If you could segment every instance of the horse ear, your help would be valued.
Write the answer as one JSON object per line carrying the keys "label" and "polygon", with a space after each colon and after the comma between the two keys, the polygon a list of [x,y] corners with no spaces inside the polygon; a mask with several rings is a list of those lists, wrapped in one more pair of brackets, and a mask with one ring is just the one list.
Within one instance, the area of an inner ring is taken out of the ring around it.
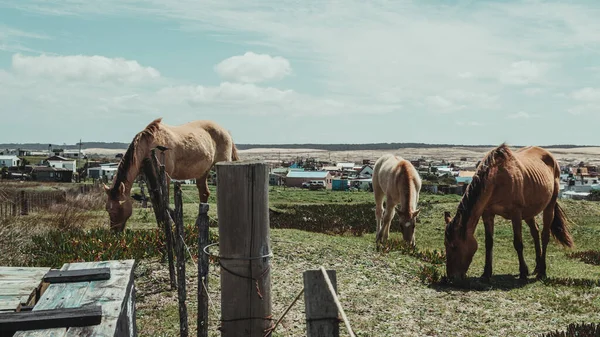
{"label": "horse ear", "polygon": [[447,226],[451,221],[451,216],[450,212],[446,211],[444,213],[444,219]]}
{"label": "horse ear", "polygon": [[412,214],[412,218],[416,218],[418,215],[420,211],[420,210],[419,208],[415,210]]}
{"label": "horse ear", "polygon": [[121,182],[119,188],[119,193],[122,195],[126,194],[125,193],[125,186],[123,182]]}

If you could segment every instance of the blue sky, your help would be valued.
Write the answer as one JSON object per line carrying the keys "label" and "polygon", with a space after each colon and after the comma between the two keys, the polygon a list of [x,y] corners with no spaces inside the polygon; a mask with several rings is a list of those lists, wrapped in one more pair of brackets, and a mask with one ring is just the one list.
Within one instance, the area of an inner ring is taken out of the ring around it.
{"label": "blue sky", "polygon": [[504,141],[521,145],[576,144],[585,145],[600,144],[597,134],[600,122],[600,3],[596,1],[402,1],[238,0],[229,2],[213,0],[0,0],[0,115],[3,121],[0,142],[74,143],[78,141],[128,141],[157,116],[170,125],[198,119],[212,119],[230,130],[236,143],[342,143],[409,142],[471,144],[496,144]]}

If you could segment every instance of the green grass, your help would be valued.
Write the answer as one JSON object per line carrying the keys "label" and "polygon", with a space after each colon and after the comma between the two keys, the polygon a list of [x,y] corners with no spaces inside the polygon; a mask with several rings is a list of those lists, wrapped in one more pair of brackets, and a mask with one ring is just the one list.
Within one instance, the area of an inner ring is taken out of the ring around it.
{"label": "green grass", "polygon": [[[336,270],[338,291],[340,300],[357,336],[537,336],[555,330],[564,331],[570,323],[600,323],[600,288],[596,283],[600,278],[600,266],[587,263],[576,255],[570,258],[567,253],[597,251],[600,234],[600,203],[584,201],[560,201],[567,215],[574,223],[572,230],[576,247],[571,250],[563,249],[552,238],[548,248],[548,282],[535,281],[533,276],[527,284],[518,281],[518,259],[512,244],[512,227],[508,221],[496,217],[494,244],[494,275],[489,285],[477,281],[483,270],[485,252],[483,224],[479,224],[475,233],[480,247],[467,274],[476,286],[468,289],[437,284],[427,277],[437,273],[444,274],[443,254],[444,211],[455,212],[459,197],[422,194],[420,200],[421,213],[416,230],[417,251],[396,247],[388,252],[376,252],[374,243],[375,233],[368,233],[361,236],[345,235],[330,235],[293,229],[271,229],[271,245],[274,255],[271,272],[272,313],[275,319],[279,317],[302,288],[302,271],[323,267]],[[140,259],[136,274],[138,331],[140,335],[173,336],[178,333],[177,292],[168,289],[168,268],[155,257]],[[269,200],[272,207],[290,208],[297,204],[345,204],[351,208],[363,203],[373,203],[373,194],[366,192],[339,192],[276,188],[270,188]],[[304,305],[302,296],[284,319],[272,336],[305,336]],[[210,267],[209,292],[213,305],[210,309],[209,336],[219,336],[220,285],[218,264]],[[197,282],[195,264],[187,262],[187,282],[190,335],[195,335],[196,293]],[[153,211],[136,207],[127,227],[136,232],[156,228]],[[184,185],[184,221],[188,226],[194,223],[198,210],[195,185]],[[535,267],[533,246],[527,225],[523,224],[524,255],[531,271]],[[92,219],[108,219],[105,211],[94,207],[87,212]],[[217,214],[215,188],[211,186],[210,215],[214,220]],[[395,219],[390,239],[402,240]],[[375,228],[374,214],[364,216]],[[347,335],[342,322],[340,326],[341,335]]]}

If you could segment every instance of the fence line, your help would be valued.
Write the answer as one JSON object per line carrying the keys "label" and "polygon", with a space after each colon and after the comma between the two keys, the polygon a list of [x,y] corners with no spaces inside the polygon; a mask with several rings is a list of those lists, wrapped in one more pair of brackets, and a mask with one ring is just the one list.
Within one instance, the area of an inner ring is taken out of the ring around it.
{"label": "fence line", "polygon": [[47,209],[56,204],[64,203],[68,195],[72,196],[80,194],[85,194],[90,193],[100,188],[98,184],[92,185],[81,185],[68,190],[52,191],[30,191],[15,189],[8,191],[0,191],[0,219],[5,219],[11,217],[22,216],[27,215],[31,212],[38,212]]}

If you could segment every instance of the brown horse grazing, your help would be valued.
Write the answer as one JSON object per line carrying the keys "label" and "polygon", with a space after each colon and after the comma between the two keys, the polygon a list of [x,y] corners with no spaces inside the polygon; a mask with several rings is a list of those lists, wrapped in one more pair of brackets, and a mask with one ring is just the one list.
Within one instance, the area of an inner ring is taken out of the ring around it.
{"label": "brown horse grazing", "polygon": [[[415,246],[415,238],[414,233],[416,218],[420,211],[417,207],[421,185],[421,180],[419,174],[410,162],[400,157],[389,154],[385,154],[377,160],[374,166],[372,181],[373,188],[376,205],[376,217],[377,225],[376,243],[378,248],[381,243],[387,241],[391,222],[395,214],[395,207],[399,204],[399,208],[398,212],[403,233],[403,239],[412,246]],[[384,195],[386,198],[386,206],[384,211],[383,202]]]}
{"label": "brown horse grazing", "polygon": [[[151,155],[151,150],[159,145],[168,148],[164,153],[164,163],[167,176],[167,187],[172,179],[183,180],[195,178],[201,202],[207,202],[210,193],[208,187],[207,179],[210,171],[214,164],[221,161],[235,161],[239,160],[236,147],[228,131],[212,121],[195,121],[177,126],[172,126],[162,123],[162,118],[158,118],[150,123],[145,129],[135,135],[119,165],[112,187],[104,186],[108,199],[106,205],[106,209],[109,214],[111,230],[120,231],[124,230],[126,222],[132,213],[132,205],[130,194],[132,185],[140,171],[143,160]],[[158,155],[158,159],[162,161],[162,156]]]}
{"label": "brown horse grazing", "polygon": [[[560,170],[557,162],[551,153],[539,147],[531,146],[513,152],[504,143],[487,153],[481,162],[458,207],[453,219],[448,211],[444,215],[446,225],[445,233],[446,267],[447,277],[451,280],[464,278],[477,248],[474,232],[481,216],[485,226],[485,238],[486,254],[484,271],[482,277],[487,280],[492,276],[492,256],[494,216],[499,215],[512,222],[513,232],[513,245],[518,255],[520,278],[525,280],[530,273],[523,257],[522,228],[522,219],[528,224],[535,245],[536,265],[534,272],[538,278],[546,278],[546,250],[551,230],[554,237],[564,246],[572,247],[573,243],[567,224],[566,216],[557,202]],[[538,228],[534,217],[543,211],[542,244],[541,248]]]}

